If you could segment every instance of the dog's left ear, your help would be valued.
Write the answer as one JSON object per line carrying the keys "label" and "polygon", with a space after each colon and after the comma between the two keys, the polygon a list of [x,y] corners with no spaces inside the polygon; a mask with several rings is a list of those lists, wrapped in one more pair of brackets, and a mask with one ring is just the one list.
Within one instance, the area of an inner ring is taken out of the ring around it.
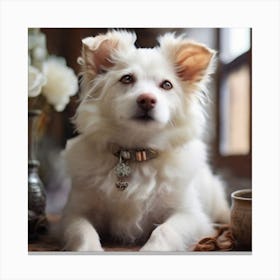
{"label": "dog's left ear", "polygon": [[169,57],[174,64],[178,75],[183,81],[195,82],[199,82],[205,78],[210,74],[213,73],[214,63],[215,51],[210,49],[202,44],[197,43],[193,41],[185,39],[182,37],[175,37],[174,34],[167,34],[159,38],[160,47],[162,51],[165,55]]}

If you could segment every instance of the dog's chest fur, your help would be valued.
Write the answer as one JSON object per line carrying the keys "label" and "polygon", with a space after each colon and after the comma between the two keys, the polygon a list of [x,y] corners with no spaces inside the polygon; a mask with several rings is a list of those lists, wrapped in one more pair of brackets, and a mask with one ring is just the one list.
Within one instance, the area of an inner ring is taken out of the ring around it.
{"label": "dog's chest fur", "polygon": [[[118,179],[114,171],[114,168],[118,162],[118,158],[113,155],[109,152],[103,152],[82,139],[76,139],[73,144],[67,147],[65,155],[73,178],[75,178],[73,193],[70,197],[69,204],[69,209],[80,211],[86,214],[99,232],[107,232],[121,240],[134,242],[139,238],[143,239],[147,238],[155,226],[162,223],[180,204],[182,197],[182,188],[185,186],[187,178],[185,172],[180,172],[180,158],[176,157],[176,160],[169,156],[165,156],[140,163],[133,162],[130,165],[132,172],[128,180],[129,185],[127,189],[123,191],[116,188],[115,184]],[[181,178],[183,173],[184,179]]]}

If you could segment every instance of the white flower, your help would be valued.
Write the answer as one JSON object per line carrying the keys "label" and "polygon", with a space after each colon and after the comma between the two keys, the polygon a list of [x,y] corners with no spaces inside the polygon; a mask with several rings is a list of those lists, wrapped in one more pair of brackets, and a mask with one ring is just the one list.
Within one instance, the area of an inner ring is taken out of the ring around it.
{"label": "white flower", "polygon": [[63,111],[65,107],[69,101],[71,96],[75,95],[78,90],[78,80],[74,72],[71,68],[67,67],[65,60],[62,58],[51,56],[48,60],[44,62],[43,67],[43,72],[47,78],[47,82],[44,86],[42,90],[42,94],[46,97],[47,101],[54,106],[57,111]]}
{"label": "white flower", "polygon": [[31,97],[35,97],[39,95],[41,93],[42,87],[46,82],[46,79],[44,75],[36,68],[30,65],[28,67],[28,96]]}
{"label": "white flower", "polygon": [[37,47],[32,50],[33,60],[38,61],[42,61],[46,58],[47,54],[47,52],[45,48],[41,47]]}

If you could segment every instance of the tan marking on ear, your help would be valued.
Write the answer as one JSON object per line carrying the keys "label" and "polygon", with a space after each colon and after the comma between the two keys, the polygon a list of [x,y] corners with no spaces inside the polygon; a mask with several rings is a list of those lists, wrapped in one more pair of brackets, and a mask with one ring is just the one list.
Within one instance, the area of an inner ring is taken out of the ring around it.
{"label": "tan marking on ear", "polygon": [[117,48],[118,42],[107,39],[105,39],[96,47],[98,48],[93,49],[89,46],[85,44],[84,45],[83,51],[83,55],[85,62],[86,69],[85,70],[89,72],[93,75],[99,74],[102,70],[102,69],[111,67],[113,64],[111,60],[110,61],[110,56],[113,49]]}
{"label": "tan marking on ear", "polygon": [[205,47],[201,45],[188,42],[182,45],[179,49],[176,54],[176,64],[178,68],[178,74],[183,80],[188,81],[196,82],[202,79],[213,56],[214,52]]}

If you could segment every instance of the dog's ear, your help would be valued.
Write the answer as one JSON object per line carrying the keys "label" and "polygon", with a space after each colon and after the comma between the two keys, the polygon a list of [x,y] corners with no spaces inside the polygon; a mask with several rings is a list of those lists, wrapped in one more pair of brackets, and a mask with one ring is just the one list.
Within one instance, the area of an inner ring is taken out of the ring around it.
{"label": "dog's ear", "polygon": [[82,40],[83,47],[82,48],[82,57],[79,58],[78,61],[82,66],[84,72],[85,72],[93,77],[114,65],[114,59],[113,57],[117,50],[125,50],[130,47],[133,46],[136,40],[136,34],[123,31],[112,31],[105,34],[94,37],[87,37]]}
{"label": "dog's ear", "polygon": [[117,41],[113,40],[109,40],[105,35],[100,35],[96,37],[87,37],[82,40],[83,45],[82,52],[82,57],[84,62],[84,66],[86,66],[86,70],[93,75],[100,73],[104,69],[113,65],[110,59],[110,55],[117,46]]}
{"label": "dog's ear", "polygon": [[167,34],[159,38],[159,41],[162,52],[169,57],[174,64],[178,75],[183,81],[195,82],[199,82],[205,78],[214,71],[214,63],[215,51],[210,49],[202,44],[197,43],[193,41],[185,39],[184,37],[175,37],[174,34]]}

